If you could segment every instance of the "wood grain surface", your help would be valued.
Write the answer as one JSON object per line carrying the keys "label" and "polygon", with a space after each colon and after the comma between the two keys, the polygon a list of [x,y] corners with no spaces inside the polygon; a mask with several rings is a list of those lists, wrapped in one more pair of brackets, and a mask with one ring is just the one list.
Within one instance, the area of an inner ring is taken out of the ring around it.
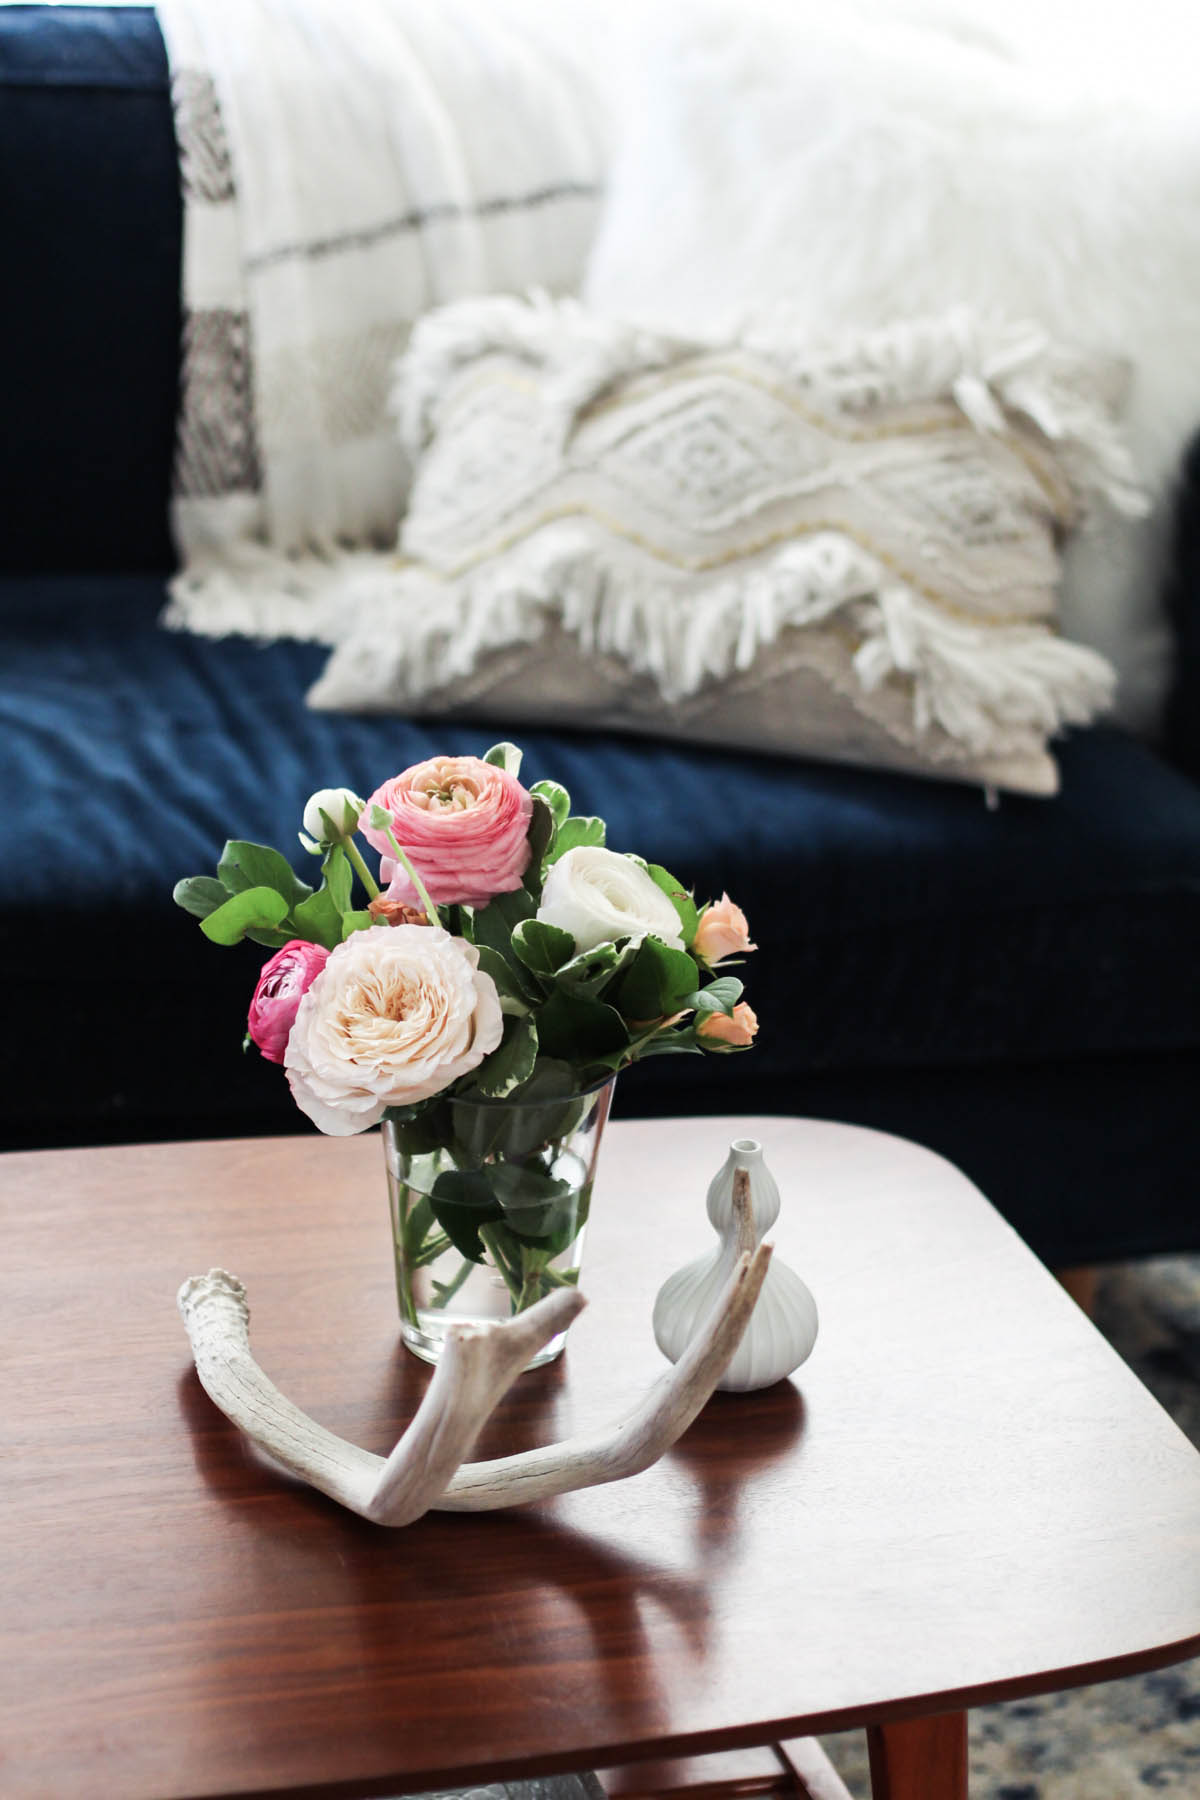
{"label": "wood grain surface", "polygon": [[287,1395],[340,1435],[385,1454],[414,1410],[430,1372],[400,1348],[379,1141],[308,1138],[22,1154],[0,1159],[0,1456],[0,1792],[9,1800],[182,1800],[278,1792],[351,1796],[692,1754],[928,1714],[1176,1660],[1200,1650],[1200,1457],[963,1176],[927,1152],[873,1132],[802,1121],[709,1118],[609,1125],[582,1280],[591,1301],[559,1363],[522,1377],[481,1440],[479,1455],[505,1454],[618,1416],[663,1366],[649,1331],[653,1295],[669,1271],[711,1242],[702,1197],[733,1136],[760,1136],[784,1197],[776,1243],[816,1294],[822,1328],[812,1360],[789,1382],[753,1396],[718,1395],[672,1453],[637,1479],[498,1516],[431,1515],[395,1533],[368,1524],[263,1464],[199,1389],[173,1295],[183,1277],[221,1263],[248,1283],[256,1357]]}

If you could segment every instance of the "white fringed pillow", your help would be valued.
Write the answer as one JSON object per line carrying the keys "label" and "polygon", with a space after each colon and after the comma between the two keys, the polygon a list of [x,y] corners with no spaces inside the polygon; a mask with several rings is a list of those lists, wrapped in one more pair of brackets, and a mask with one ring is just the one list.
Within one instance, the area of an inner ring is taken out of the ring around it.
{"label": "white fringed pillow", "polygon": [[1086,722],[1110,702],[1114,672],[1099,654],[1055,635],[1058,543],[1092,490],[1133,509],[1139,503],[1110,412],[1111,372],[1054,346],[1032,325],[988,326],[960,312],[812,348],[779,322],[719,346],[668,339],[602,319],[570,301],[467,300],[425,317],[401,366],[397,402],[417,473],[395,567],[363,575],[344,597],[352,624],[308,698],[316,708],[596,726],[861,763],[1046,795],[1058,786],[1047,740],[1065,724]]}

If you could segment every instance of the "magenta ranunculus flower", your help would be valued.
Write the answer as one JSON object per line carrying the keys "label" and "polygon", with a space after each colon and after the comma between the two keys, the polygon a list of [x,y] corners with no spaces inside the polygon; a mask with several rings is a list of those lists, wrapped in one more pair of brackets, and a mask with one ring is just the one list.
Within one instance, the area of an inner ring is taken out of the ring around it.
{"label": "magenta ranunculus flower", "polygon": [[292,940],[275,953],[264,966],[253,995],[248,1016],[248,1033],[265,1058],[279,1064],[283,1063],[288,1041],[301,1000],[326,963],[330,952],[321,945],[302,940]]}
{"label": "magenta ranunculus flower", "polygon": [[511,773],[477,758],[440,756],[413,766],[383,784],[368,800],[358,827],[382,855],[381,879],[388,883],[387,898],[410,905],[420,905],[420,898],[402,867],[397,865],[385,834],[370,825],[372,807],[377,805],[390,814],[396,841],[410,858],[435,905],[463,903],[482,908],[493,896],[519,888],[531,854],[527,837],[533,806],[532,796]]}

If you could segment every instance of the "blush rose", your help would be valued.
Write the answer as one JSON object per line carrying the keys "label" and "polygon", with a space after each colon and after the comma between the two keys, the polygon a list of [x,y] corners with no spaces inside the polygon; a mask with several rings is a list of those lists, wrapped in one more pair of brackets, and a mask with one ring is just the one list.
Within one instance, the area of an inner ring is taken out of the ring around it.
{"label": "blush rose", "polygon": [[330,952],[322,946],[302,940],[292,940],[275,953],[263,967],[251,1001],[247,1023],[249,1035],[266,1059],[278,1064],[283,1063],[288,1041],[302,998],[324,967]]}
{"label": "blush rose", "polygon": [[326,965],[300,1003],[284,1059],[294,1100],[323,1132],[350,1136],[377,1123],[388,1107],[414,1104],[437,1093],[474,1068],[500,1043],[503,1025],[499,996],[494,981],[478,968],[479,950],[439,927],[404,924],[358,930],[330,953]]}
{"label": "blush rose", "polygon": [[381,880],[387,883],[387,899],[411,906],[421,905],[420,897],[404,869],[398,865],[384,831],[370,824],[372,809],[377,805],[389,814],[395,839],[410,859],[435,905],[462,903],[482,908],[493,896],[519,888],[530,857],[528,832],[533,809],[532,797],[512,774],[477,758],[440,756],[415,765],[384,783],[367,801],[358,827],[381,854]]}

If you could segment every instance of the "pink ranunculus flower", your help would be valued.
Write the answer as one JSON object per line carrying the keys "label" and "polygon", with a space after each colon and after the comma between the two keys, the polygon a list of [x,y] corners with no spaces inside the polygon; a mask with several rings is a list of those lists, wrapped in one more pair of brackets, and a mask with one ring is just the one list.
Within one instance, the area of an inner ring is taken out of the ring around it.
{"label": "pink ranunculus flower", "polygon": [[248,1018],[249,1035],[264,1057],[275,1063],[283,1063],[289,1036],[302,998],[323,968],[330,952],[322,946],[303,940],[292,940],[275,953],[263,967],[251,1001]]}
{"label": "pink ranunculus flower", "polygon": [[287,1045],[285,1063],[294,1100],[324,1133],[351,1136],[379,1122],[388,1107],[410,1105],[440,1092],[481,1062],[502,1041],[503,1021],[496,984],[480,968],[477,947],[437,927],[405,924],[356,931],[330,953],[327,963],[302,1000]]}
{"label": "pink ranunculus flower", "polygon": [[397,864],[385,834],[370,825],[371,809],[377,805],[390,814],[395,839],[411,860],[435,905],[461,903],[482,907],[495,895],[519,888],[531,854],[527,838],[533,807],[532,795],[508,771],[471,756],[442,756],[417,764],[384,783],[367,801],[358,828],[382,855],[380,874],[390,900],[419,906],[420,898],[403,868]]}
{"label": "pink ranunculus flower", "polygon": [[745,953],[758,947],[750,941],[748,922],[743,911],[723,892],[721,899],[708,907],[702,915],[691,947],[694,954],[713,968],[726,957]]}
{"label": "pink ranunculus flower", "polygon": [[746,1002],[738,1002],[734,1008],[732,1017],[720,1012],[711,1012],[705,1015],[697,1025],[697,1036],[711,1043],[740,1049],[750,1045],[758,1031],[758,1020],[752,1008]]}

